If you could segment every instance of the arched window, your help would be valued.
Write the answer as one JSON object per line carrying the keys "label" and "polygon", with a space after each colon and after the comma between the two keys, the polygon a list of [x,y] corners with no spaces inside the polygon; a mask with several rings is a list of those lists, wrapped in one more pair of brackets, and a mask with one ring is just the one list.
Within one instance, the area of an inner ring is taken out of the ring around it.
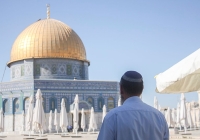
{"label": "arched window", "polygon": [[56,99],[54,98],[50,98],[50,100],[49,109],[53,111],[54,112],[56,108]]}
{"label": "arched window", "polygon": [[94,106],[94,99],[92,97],[88,97],[87,102],[92,106]]}
{"label": "arched window", "polygon": [[104,101],[103,97],[99,97],[98,100],[98,110],[100,110],[101,111],[103,107],[104,103]]}
{"label": "arched window", "polygon": [[114,101],[113,97],[109,97],[108,100],[108,109],[113,109],[114,107]]}
{"label": "arched window", "polygon": [[29,106],[29,97],[26,97],[24,100],[24,108],[26,114]]}
{"label": "arched window", "polygon": [[6,98],[3,102],[3,109],[4,113],[6,113],[10,112],[9,100],[7,99]]}
{"label": "arched window", "polygon": [[15,113],[20,111],[20,102],[18,98],[16,98],[15,100],[14,98],[13,107],[13,112]]}

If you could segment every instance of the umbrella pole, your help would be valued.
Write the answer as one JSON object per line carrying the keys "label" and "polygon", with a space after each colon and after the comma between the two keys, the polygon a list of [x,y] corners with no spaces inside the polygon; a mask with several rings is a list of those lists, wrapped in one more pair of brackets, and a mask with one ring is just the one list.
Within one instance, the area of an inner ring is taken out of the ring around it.
{"label": "umbrella pole", "polygon": [[76,132],[76,137],[77,135],[77,129],[75,130]]}
{"label": "umbrella pole", "polygon": [[41,137],[41,130],[39,130],[39,137]]}

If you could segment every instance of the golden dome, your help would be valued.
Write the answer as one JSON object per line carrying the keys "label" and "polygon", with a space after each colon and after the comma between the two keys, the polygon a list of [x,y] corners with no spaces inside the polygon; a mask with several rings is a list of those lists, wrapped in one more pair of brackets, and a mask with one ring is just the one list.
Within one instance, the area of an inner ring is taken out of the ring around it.
{"label": "golden dome", "polygon": [[8,66],[13,62],[26,59],[35,58],[66,58],[79,60],[89,62],[86,58],[86,53],[85,48],[81,40],[77,34],[68,26],[62,22],[59,21],[54,19],[43,19],[45,20],[40,20],[34,23],[25,29],[17,38],[14,43],[12,47],[10,61],[8,64]]}

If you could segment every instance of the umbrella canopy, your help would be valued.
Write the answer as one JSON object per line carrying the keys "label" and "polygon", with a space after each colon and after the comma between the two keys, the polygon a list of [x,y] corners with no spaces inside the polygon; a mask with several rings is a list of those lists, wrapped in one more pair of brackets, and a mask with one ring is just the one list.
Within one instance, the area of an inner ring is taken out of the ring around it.
{"label": "umbrella canopy", "polygon": [[29,104],[26,116],[26,129],[27,131],[31,131],[32,129],[33,114],[34,104],[34,99],[32,94],[29,99]]}
{"label": "umbrella canopy", "polygon": [[81,121],[81,127],[83,130],[83,132],[86,126],[85,121],[85,117],[84,108],[82,108],[82,112]]}
{"label": "umbrella canopy", "polygon": [[4,122],[3,113],[2,107],[0,110],[0,132],[4,131],[3,130],[4,123],[3,125]]}
{"label": "umbrella canopy", "polygon": [[118,106],[121,106],[122,105],[121,101],[121,97],[119,97],[118,102]]}
{"label": "umbrella canopy", "polygon": [[66,129],[68,125],[68,119],[65,105],[65,101],[63,97],[61,103],[60,121],[60,126],[63,133]]}
{"label": "umbrella canopy", "polygon": [[51,133],[52,129],[52,110],[50,110],[49,117],[49,124],[48,128]]}
{"label": "umbrella canopy", "polygon": [[94,129],[97,129],[96,120],[95,121],[94,110],[92,106],[91,111],[89,124],[89,128],[88,131],[93,130],[94,132]]}
{"label": "umbrella canopy", "polygon": [[155,95],[154,100],[154,108],[158,109],[158,101]]}
{"label": "umbrella canopy", "polygon": [[167,70],[162,73],[158,74],[155,78],[156,78],[156,91],[160,93],[184,93],[188,92],[199,91],[200,89],[200,64],[200,49],[198,49],[198,50],[191,54],[187,57],[182,60]]}
{"label": "umbrella canopy", "polygon": [[170,127],[174,126],[174,123],[172,117],[171,110],[168,106],[168,108],[165,118],[166,116],[166,122],[167,120],[168,127]]}
{"label": "umbrella canopy", "polygon": [[77,130],[79,127],[78,123],[79,119],[78,113],[79,111],[79,104],[78,106],[79,100],[78,95],[76,95],[74,101],[75,106],[74,104],[73,117],[74,127],[73,128]]}
{"label": "umbrella canopy", "polygon": [[42,100],[42,94],[40,90],[41,89],[38,89],[36,95],[36,102],[33,116],[33,120],[34,128],[40,131],[41,133],[41,131],[43,132],[46,128],[45,122],[46,122],[45,118],[45,114],[43,109]]}
{"label": "umbrella canopy", "polygon": [[106,106],[104,104],[103,108],[102,119],[102,123],[104,119],[104,118],[106,115],[107,109],[106,111]]}
{"label": "umbrella canopy", "polygon": [[58,126],[59,126],[57,118],[57,109],[55,109],[54,116],[54,123],[56,131],[58,132]]}

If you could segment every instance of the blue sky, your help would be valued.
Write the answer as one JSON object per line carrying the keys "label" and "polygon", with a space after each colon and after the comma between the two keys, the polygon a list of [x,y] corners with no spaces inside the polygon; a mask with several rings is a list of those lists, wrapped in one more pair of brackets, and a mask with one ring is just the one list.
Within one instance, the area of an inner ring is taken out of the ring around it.
{"label": "blue sky", "polygon": [[[70,26],[81,38],[85,46],[87,53],[87,58],[91,63],[89,70],[89,76],[90,80],[101,80],[118,81],[125,71],[130,70],[135,70],[139,72],[143,75],[145,88],[143,94],[143,100],[148,104],[153,105],[153,97],[157,96],[159,103],[163,106],[175,107],[180,95],[159,94],[154,91],[156,86],[154,76],[159,73],[164,71],[199,48],[200,44],[200,0],[168,0],[164,1],[154,0],[129,0],[125,1],[119,0],[103,0],[99,1],[89,0],[69,0],[61,1],[41,0],[27,1],[23,0],[19,1],[6,0],[0,2],[0,47],[1,51],[0,58],[0,78],[2,78],[5,65],[9,60],[11,47],[16,38],[25,28],[39,19],[46,19],[46,3],[50,4],[51,14],[51,18],[59,20]],[[187,93],[186,96],[187,101],[198,101],[197,93]],[[10,77],[10,72],[8,67],[6,71],[3,81],[9,81]]]}

